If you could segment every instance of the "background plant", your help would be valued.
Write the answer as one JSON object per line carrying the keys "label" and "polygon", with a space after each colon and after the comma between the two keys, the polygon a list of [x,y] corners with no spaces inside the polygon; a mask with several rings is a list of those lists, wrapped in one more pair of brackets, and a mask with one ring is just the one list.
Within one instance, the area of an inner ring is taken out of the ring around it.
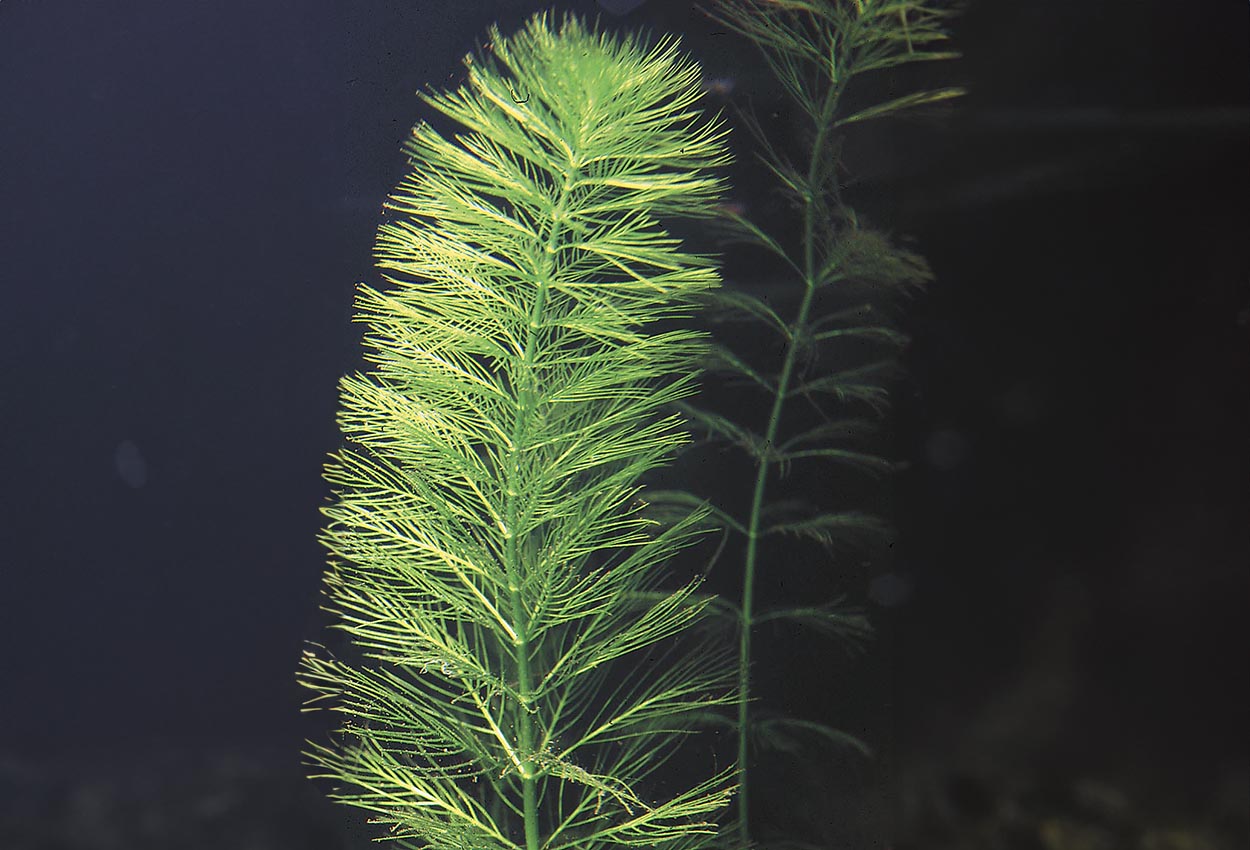
{"label": "background plant", "polygon": [[[728,552],[740,552],[741,586],[737,602],[722,601],[738,635],[736,729],[740,787],[735,827],[737,845],[752,843],[750,770],[754,745],[809,752],[813,740],[837,747],[864,745],[830,725],[757,708],[752,686],[753,632],[764,623],[789,623],[856,644],[871,632],[866,616],[843,598],[796,600],[763,610],[756,605],[760,583],[775,579],[781,546],[804,540],[826,552],[822,569],[837,570],[847,555],[884,541],[889,525],[878,515],[840,503],[835,492],[860,486],[851,478],[887,474],[896,467],[871,442],[887,412],[891,379],[906,338],[890,318],[890,304],[932,278],[925,260],[883,232],[867,226],[847,202],[843,150],[848,135],[860,124],[952,98],[961,92],[955,88],[916,89],[882,99],[854,104],[859,79],[871,74],[899,86],[898,70],[916,63],[953,58],[943,26],[950,12],[927,0],[723,0],[704,9],[711,18],[755,43],[789,101],[800,130],[796,133],[776,134],[749,110],[740,114],[757,147],[758,160],[787,202],[788,220],[755,221],[729,207],[722,212],[731,237],[767,255],[769,272],[760,280],[738,283],[708,295],[719,330],[708,361],[710,393],[682,407],[713,444],[734,447],[750,460],[752,477],[747,505],[739,510],[713,499],[714,518],[733,536]],[[703,505],[703,495],[674,491],[650,496],[658,508]],[[817,487],[796,473],[821,464]]]}
{"label": "background plant", "polygon": [[688,329],[692,298],[718,283],[709,259],[683,251],[659,223],[661,217],[706,215],[720,187],[709,169],[727,162],[722,129],[698,108],[700,71],[667,38],[652,47],[592,31],[572,17],[556,27],[540,15],[513,38],[492,30],[487,54],[466,59],[467,82],[456,90],[422,98],[462,128],[452,139],[419,124],[408,143],[413,166],[394,194],[375,249],[388,288],[361,287],[357,302],[371,371],[342,381],[340,424],[348,445],[332,457],[325,475],[336,489],[323,539],[331,557],[326,582],[329,609],[362,657],[352,660],[312,647],[302,662],[301,681],[345,719],[334,741],[307,753],[320,775],[339,783],[333,797],[371,812],[407,848],[697,848],[714,840],[713,816],[730,799],[730,770],[657,800],[652,778],[689,728],[688,717],[730,698],[727,659],[690,632],[703,606],[692,583],[671,592],[659,588],[666,560],[693,540],[699,515],[660,529],[642,515],[639,478],[662,463],[685,439],[668,407],[690,393],[702,336]]}

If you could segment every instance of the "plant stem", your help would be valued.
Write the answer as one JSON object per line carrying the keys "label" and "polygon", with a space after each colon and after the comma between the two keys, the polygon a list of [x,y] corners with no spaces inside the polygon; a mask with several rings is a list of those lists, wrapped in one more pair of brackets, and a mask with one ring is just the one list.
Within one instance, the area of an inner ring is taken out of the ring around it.
{"label": "plant stem", "polygon": [[739,624],[738,696],[737,703],[739,784],[738,797],[738,832],[742,848],[750,846],[748,760],[750,721],[750,675],[755,584],[762,510],[772,461],[770,457],[780,428],[782,411],[789,392],[798,356],[797,337],[808,321],[817,286],[816,232],[818,209],[816,200],[821,188],[819,175],[820,159],[833,124],[832,116],[842,88],[840,81],[835,81],[825,96],[812,145],[803,200],[803,295],[794,321],[789,325],[790,335],[764,435],[765,456],[758,461],[747,528],[747,538]]}
{"label": "plant stem", "polygon": [[540,770],[534,759],[535,723],[531,706],[534,685],[530,657],[529,617],[521,593],[522,576],[525,569],[522,541],[518,540],[520,486],[520,456],[526,441],[537,398],[534,375],[535,348],[553,273],[552,258],[559,242],[570,187],[576,179],[576,172],[571,168],[554,211],[535,295],[530,313],[517,390],[518,412],[512,435],[512,450],[506,481],[506,556],[508,560],[508,588],[516,638],[514,648],[516,662],[518,706],[515,715],[518,756],[517,768],[522,787],[525,840],[527,850],[538,850],[542,845],[537,787]]}

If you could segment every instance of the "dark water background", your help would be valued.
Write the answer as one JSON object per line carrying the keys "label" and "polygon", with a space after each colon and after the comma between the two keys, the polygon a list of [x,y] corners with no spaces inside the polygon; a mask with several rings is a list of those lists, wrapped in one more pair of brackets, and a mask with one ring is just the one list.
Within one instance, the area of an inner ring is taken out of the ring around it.
{"label": "dark water background", "polygon": [[[973,90],[950,122],[883,125],[854,142],[847,161],[860,178],[852,201],[877,223],[913,238],[939,279],[911,308],[910,383],[900,392],[895,452],[913,462],[892,493],[898,535],[885,604],[871,608],[882,635],[866,657],[850,664],[824,649],[781,653],[761,670],[761,683],[776,700],[862,735],[882,754],[879,767],[849,766],[855,781],[899,789],[917,775],[969,777],[974,809],[991,776],[1096,778],[1133,796],[1203,813],[1247,787],[1247,603],[1250,591],[1250,307],[1246,204],[1250,117],[1246,3],[1053,2],[976,4],[953,28],[966,58],[941,74]],[[296,751],[308,731],[292,673],[303,640],[316,635],[322,458],[334,445],[335,380],[357,364],[349,301],[354,281],[370,277],[370,247],[381,201],[402,170],[398,141],[423,113],[413,91],[453,81],[459,58],[494,20],[509,30],[537,7],[530,2],[43,2],[3,0],[0,4],[0,763],[1,795],[55,818],[100,804],[84,789],[191,771],[237,778],[254,757],[296,775]],[[618,22],[681,32],[710,75],[765,103],[773,93],[762,70],[684,2],[654,0]],[[907,817],[900,790],[872,802],[878,820]],[[235,753],[225,768],[203,753]]]}

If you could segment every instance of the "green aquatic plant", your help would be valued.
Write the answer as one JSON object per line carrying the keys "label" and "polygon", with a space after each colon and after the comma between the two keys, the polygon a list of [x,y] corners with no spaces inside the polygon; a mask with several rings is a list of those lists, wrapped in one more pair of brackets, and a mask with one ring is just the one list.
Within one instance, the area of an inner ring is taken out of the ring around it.
{"label": "green aquatic plant", "polygon": [[703,337],[688,327],[694,297],[719,283],[712,260],[684,250],[660,223],[667,218],[708,215],[722,183],[712,169],[727,163],[723,128],[700,109],[700,71],[669,38],[652,45],[595,31],[571,16],[557,24],[540,14],[512,37],[492,30],[487,52],[466,58],[467,80],[454,91],[424,93],[424,101],[461,129],[449,138],[422,122],[407,141],[412,166],[390,199],[374,252],[388,286],[361,286],[356,300],[370,371],[342,379],[339,423],[347,444],[326,465],[335,496],[326,509],[327,607],[357,655],[311,646],[302,658],[300,682],[316,692],[309,705],[339,712],[343,721],[330,744],[314,744],[307,755],[318,776],[335,781],[334,798],[370,812],[401,846],[475,850],[708,846],[733,789],[732,769],[660,795],[657,772],[692,728],[691,717],[732,699],[731,660],[694,629],[706,604],[692,584],[664,590],[665,561],[696,539],[700,516],[662,528],[643,515],[642,480],[687,439],[669,406],[692,393]]}
{"label": "green aquatic plant", "polygon": [[[871,634],[866,615],[843,598],[798,600],[762,611],[756,603],[760,582],[777,583],[778,545],[806,541],[827,553],[814,560],[826,574],[844,554],[882,543],[889,527],[881,517],[828,498],[852,475],[884,475],[896,467],[870,443],[888,409],[890,384],[905,337],[890,319],[890,303],[932,278],[925,260],[883,232],[868,227],[846,201],[843,150],[848,134],[865,122],[944,101],[961,94],[956,87],[912,90],[867,103],[856,89],[862,78],[886,74],[915,63],[953,58],[943,26],[951,13],[932,0],[719,0],[704,9],[712,19],[756,44],[792,106],[801,129],[775,134],[749,110],[740,115],[756,144],[759,162],[771,176],[794,216],[757,223],[727,204],[722,219],[732,237],[767,256],[772,272],[763,280],[741,283],[706,294],[720,328],[708,360],[710,389],[731,387],[731,403],[718,406],[706,399],[681,405],[710,441],[742,450],[750,464],[749,498],[743,512],[715,504],[713,517],[740,545],[741,583],[737,601],[722,600],[738,636],[736,728],[739,777],[735,834],[738,847],[755,846],[750,811],[750,768],[755,747],[812,753],[819,744],[866,749],[859,741],[827,724],[770,711],[751,689],[755,631],[765,623],[787,623],[857,644]],[[706,504],[704,495],[674,490],[651,498],[677,509]],[[795,486],[795,469],[824,463],[815,493],[810,480]],[[848,88],[860,102],[848,105]]]}

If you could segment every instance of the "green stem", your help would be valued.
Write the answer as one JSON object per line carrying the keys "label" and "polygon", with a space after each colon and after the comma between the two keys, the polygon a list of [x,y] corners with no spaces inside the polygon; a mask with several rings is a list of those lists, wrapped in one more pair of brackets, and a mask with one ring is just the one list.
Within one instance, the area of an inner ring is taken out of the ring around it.
{"label": "green stem", "polygon": [[518,772],[521,782],[526,850],[538,850],[541,846],[538,787],[541,770],[533,755],[536,732],[533,712],[534,676],[530,656],[532,651],[528,614],[521,593],[522,578],[526,568],[523,541],[519,540],[517,531],[521,523],[519,503],[522,492],[521,453],[526,442],[538,395],[534,374],[537,340],[554,270],[553,258],[560,238],[569,190],[577,175],[570,171],[555,210],[545,245],[538,285],[531,308],[517,383],[517,415],[511,435],[512,451],[506,475],[505,506],[505,551],[509,598],[516,637],[513,647],[516,661],[518,709],[515,713]]}
{"label": "green stem", "polygon": [[533,678],[530,660],[529,619],[521,593],[522,576],[526,566],[523,562],[523,549],[517,536],[520,520],[519,506],[520,452],[525,439],[534,402],[532,371],[536,320],[541,314],[546,293],[546,280],[540,283],[531,314],[530,328],[522,361],[522,380],[518,395],[518,414],[512,435],[513,449],[506,478],[505,505],[505,554],[509,599],[515,635],[513,650],[516,663],[517,682],[516,691],[519,704],[513,713],[516,725],[517,770],[521,781],[525,835],[527,850],[537,850],[541,845],[539,829],[536,768],[532,756],[534,729],[530,706],[533,690]]}
{"label": "green stem", "polygon": [[750,846],[748,759],[748,743],[750,728],[750,673],[754,616],[754,593],[763,508],[769,472],[773,463],[771,457],[781,422],[782,410],[788,395],[798,356],[797,333],[807,324],[815,294],[818,274],[816,253],[817,193],[821,191],[820,160],[829,132],[833,126],[832,115],[841,92],[841,85],[835,83],[826,94],[813,143],[803,201],[803,295],[794,321],[790,326],[790,335],[764,435],[764,455],[758,461],[747,528],[747,540],[740,611],[737,707],[738,749],[738,835],[742,847]]}

